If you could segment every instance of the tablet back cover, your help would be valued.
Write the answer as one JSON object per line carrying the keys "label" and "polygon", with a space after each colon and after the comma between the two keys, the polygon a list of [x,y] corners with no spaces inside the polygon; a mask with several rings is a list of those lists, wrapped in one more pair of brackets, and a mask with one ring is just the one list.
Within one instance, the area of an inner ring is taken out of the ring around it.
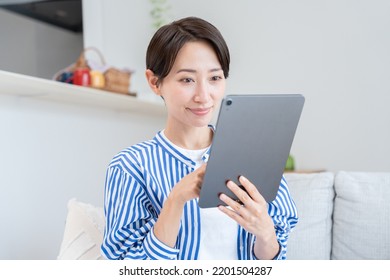
{"label": "tablet back cover", "polygon": [[238,177],[242,175],[249,179],[258,189],[267,202],[274,200],[276,196],[299,121],[304,103],[304,96],[297,94],[275,94],[265,95],[228,95],[222,101],[217,121],[216,128],[205,175],[200,193],[199,206],[203,208],[214,207],[224,203],[218,198],[219,193],[224,193],[236,199],[226,186],[228,179],[238,183]]}

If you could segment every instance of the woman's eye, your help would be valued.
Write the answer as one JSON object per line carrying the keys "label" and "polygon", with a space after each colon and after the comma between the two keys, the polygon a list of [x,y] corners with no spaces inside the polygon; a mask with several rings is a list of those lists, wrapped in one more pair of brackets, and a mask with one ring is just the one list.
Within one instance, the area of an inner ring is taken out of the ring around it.
{"label": "woman's eye", "polygon": [[210,79],[213,81],[216,81],[222,79],[222,77],[220,76],[214,76]]}
{"label": "woman's eye", "polygon": [[193,82],[193,79],[189,78],[184,78],[180,80],[185,83],[189,83]]}

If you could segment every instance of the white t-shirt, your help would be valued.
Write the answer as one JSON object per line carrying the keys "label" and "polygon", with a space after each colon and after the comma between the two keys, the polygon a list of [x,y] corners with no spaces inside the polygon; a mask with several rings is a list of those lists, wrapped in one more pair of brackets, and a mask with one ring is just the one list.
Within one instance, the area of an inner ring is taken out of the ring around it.
{"label": "white t-shirt", "polygon": [[[200,208],[201,232],[201,238],[198,259],[202,260],[211,259],[225,260],[230,259],[237,259],[237,249],[238,227],[237,223],[218,209],[215,207],[213,208]],[[167,138],[162,130],[162,136],[177,150],[181,153],[195,162],[197,168],[204,164],[202,157],[209,148],[197,150],[188,150],[177,146],[167,139]]]}

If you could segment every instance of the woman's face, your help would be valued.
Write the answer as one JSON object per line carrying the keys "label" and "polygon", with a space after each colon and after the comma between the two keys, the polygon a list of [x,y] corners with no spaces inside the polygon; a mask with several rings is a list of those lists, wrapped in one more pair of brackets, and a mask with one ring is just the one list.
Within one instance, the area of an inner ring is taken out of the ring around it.
{"label": "woman's face", "polygon": [[207,126],[210,122],[214,113],[218,108],[225,91],[226,82],[223,71],[215,52],[211,46],[205,42],[201,41],[189,42],[184,45],[177,55],[175,62],[170,72],[163,80],[159,87],[158,92],[164,99],[168,113],[168,124],[181,127],[183,126],[192,127],[200,127]]}

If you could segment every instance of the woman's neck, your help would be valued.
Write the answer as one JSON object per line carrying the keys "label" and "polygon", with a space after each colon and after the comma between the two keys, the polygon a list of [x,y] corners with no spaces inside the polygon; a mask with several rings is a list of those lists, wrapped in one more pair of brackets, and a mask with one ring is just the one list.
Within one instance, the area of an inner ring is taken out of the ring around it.
{"label": "woman's neck", "polygon": [[197,150],[209,147],[211,143],[213,135],[213,131],[208,126],[199,128],[193,127],[185,127],[177,128],[179,127],[172,128],[168,124],[164,131],[165,136],[174,144],[185,149],[193,150]]}

